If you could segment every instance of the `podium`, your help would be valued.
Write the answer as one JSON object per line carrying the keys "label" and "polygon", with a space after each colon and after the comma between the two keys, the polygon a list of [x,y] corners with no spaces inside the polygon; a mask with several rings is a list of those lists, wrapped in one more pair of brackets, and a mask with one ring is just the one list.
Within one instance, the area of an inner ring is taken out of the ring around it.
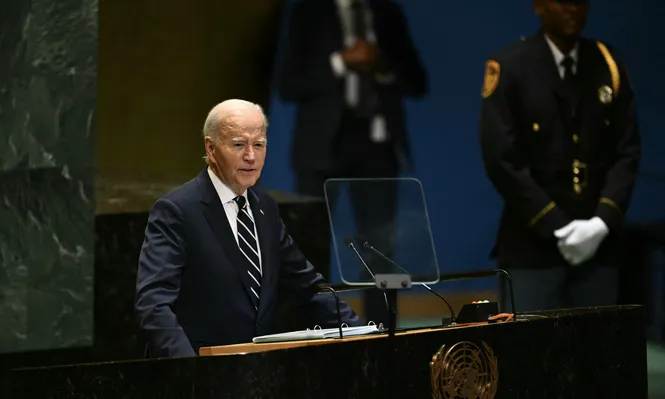
{"label": "podium", "polygon": [[201,357],[143,360],[13,370],[7,380],[11,385],[10,398],[37,397],[62,398],[86,397],[105,398],[461,398],[574,398],[611,397],[647,398],[647,386],[645,315],[641,306],[618,306],[542,312],[522,316],[521,321],[464,325],[451,328],[436,328],[397,332],[394,336],[378,335],[325,340],[259,344],[246,344],[200,348]]}

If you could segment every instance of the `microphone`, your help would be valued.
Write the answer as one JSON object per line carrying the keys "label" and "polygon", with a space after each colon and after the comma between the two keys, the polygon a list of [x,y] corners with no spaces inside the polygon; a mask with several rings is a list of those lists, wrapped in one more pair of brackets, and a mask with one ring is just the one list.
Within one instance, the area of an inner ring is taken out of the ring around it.
{"label": "microphone", "polygon": [[361,262],[372,278],[376,278],[374,274],[364,260],[357,250],[352,239],[350,238],[346,238],[345,241],[346,245],[354,252],[356,256]]}
{"label": "microphone", "polygon": [[[361,237],[355,237],[358,241],[362,242],[364,247],[369,249],[374,252],[382,258],[398,268],[405,273],[410,274],[410,273],[396,263],[370,244],[369,242]],[[422,283],[418,283],[432,293],[444,301],[448,307],[451,315],[451,325],[455,326],[455,321],[456,317],[454,309],[450,303],[442,296],[429,287],[427,284]]]}
{"label": "microphone", "polygon": [[[354,243],[352,239],[347,237],[344,241],[345,241],[346,245],[354,252],[356,256],[360,261],[371,276],[373,278],[375,278],[375,274],[373,273],[360,254],[357,250]],[[390,313],[390,306],[386,294],[384,290],[384,299],[388,310]]]}

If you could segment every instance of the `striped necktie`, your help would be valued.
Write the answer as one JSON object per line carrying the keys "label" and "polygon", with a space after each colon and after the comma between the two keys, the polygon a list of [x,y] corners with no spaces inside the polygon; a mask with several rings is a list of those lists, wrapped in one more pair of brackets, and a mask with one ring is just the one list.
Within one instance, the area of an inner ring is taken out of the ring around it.
{"label": "striped necktie", "polygon": [[254,224],[248,213],[246,198],[243,196],[238,196],[234,198],[239,208],[237,219],[237,226],[238,242],[239,248],[248,261],[248,265],[247,272],[251,279],[252,284],[250,288],[258,303],[260,295],[262,272]]}

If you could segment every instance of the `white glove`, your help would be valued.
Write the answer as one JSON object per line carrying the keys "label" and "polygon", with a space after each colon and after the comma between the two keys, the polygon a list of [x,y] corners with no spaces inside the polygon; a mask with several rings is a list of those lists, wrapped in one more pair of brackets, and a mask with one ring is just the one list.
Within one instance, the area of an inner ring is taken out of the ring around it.
{"label": "white glove", "polygon": [[558,244],[559,249],[563,257],[572,265],[578,265],[588,260],[594,256],[600,244],[610,231],[603,220],[598,217],[594,217],[589,220],[575,220],[562,228],[555,231],[554,235],[559,239]]}

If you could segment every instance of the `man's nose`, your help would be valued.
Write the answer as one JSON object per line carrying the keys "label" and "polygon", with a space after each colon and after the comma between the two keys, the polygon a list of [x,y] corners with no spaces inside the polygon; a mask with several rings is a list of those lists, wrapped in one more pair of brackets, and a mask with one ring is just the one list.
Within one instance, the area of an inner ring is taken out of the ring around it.
{"label": "man's nose", "polygon": [[246,152],[245,150],[244,159],[249,162],[253,162],[255,159],[255,152],[253,148],[253,147],[250,146],[248,150]]}

